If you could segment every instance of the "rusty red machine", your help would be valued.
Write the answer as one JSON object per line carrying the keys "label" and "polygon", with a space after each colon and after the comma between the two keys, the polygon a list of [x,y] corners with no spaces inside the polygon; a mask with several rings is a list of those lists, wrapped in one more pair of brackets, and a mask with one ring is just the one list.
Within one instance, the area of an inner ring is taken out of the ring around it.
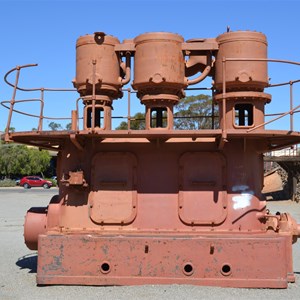
{"label": "rusty red machine", "polygon": [[[252,31],[228,31],[215,38],[185,40],[178,34],[163,32],[151,32],[142,34],[133,39],[120,42],[117,38],[101,32],[80,37],[76,45],[76,76],[73,82],[83,104],[83,113],[78,108],[72,112],[72,130],[42,131],[43,115],[39,119],[39,126],[35,132],[9,132],[10,120],[16,104],[15,94],[18,89],[18,79],[15,80],[13,99],[5,102],[10,111],[7,129],[4,136],[6,140],[58,151],[57,176],[59,183],[59,194],[52,198],[47,207],[32,208],[27,212],[24,228],[25,242],[29,249],[38,250],[37,284],[120,285],[163,284],[185,284],[242,287],[286,288],[288,283],[295,281],[292,259],[292,245],[300,234],[300,225],[287,213],[270,214],[262,194],[264,169],[263,153],[300,143],[300,132],[265,129],[265,105],[271,102],[271,95],[263,91],[270,87],[268,73],[267,40],[263,33]],[[214,105],[218,105],[218,128],[192,130],[174,130],[174,108],[185,95],[185,89],[210,77],[213,79],[212,89]],[[128,116],[128,130],[112,130],[112,109],[114,100],[123,97],[123,86],[130,83],[145,108],[145,130],[131,130]],[[299,107],[292,107],[286,114],[292,115]],[[17,78],[22,67],[16,67]]]}

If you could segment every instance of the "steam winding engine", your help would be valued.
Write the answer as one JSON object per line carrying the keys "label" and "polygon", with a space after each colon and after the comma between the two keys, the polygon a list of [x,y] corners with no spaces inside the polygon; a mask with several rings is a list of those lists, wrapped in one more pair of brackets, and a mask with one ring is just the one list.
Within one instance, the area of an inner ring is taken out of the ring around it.
{"label": "steam winding engine", "polygon": [[[25,222],[25,242],[29,249],[38,250],[37,284],[122,285],[149,284],[186,284],[240,287],[260,287],[283,288],[295,280],[292,263],[292,245],[300,234],[300,225],[287,213],[273,215],[268,212],[263,194],[263,153],[300,142],[300,132],[265,130],[265,105],[271,101],[271,95],[263,91],[269,86],[267,66],[267,41],[264,34],[252,31],[229,31],[215,38],[184,40],[182,36],[173,33],[159,32],[146,33],[120,43],[117,38],[100,32],[80,37],[76,45],[76,76],[73,82],[83,102],[82,119],[78,110],[72,111],[72,128],[68,131],[46,132],[39,127],[36,132],[6,132],[6,139],[58,151],[57,177],[59,181],[59,192],[45,208],[33,208],[28,211]],[[174,108],[184,96],[187,88],[202,81],[212,76],[213,101],[218,107],[219,128],[192,130],[173,130]],[[113,130],[111,125],[113,100],[123,97],[123,86],[130,83],[145,108],[145,130],[130,130],[130,119],[128,130]],[[10,102],[12,112],[15,102]]]}

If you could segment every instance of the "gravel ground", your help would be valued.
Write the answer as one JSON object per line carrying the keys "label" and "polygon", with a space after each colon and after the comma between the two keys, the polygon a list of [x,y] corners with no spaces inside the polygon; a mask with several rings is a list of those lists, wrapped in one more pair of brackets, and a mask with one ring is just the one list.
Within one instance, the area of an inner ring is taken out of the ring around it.
{"label": "gravel ground", "polygon": [[[293,246],[294,267],[294,271],[296,275],[296,283],[289,284],[288,289],[244,289],[209,287],[185,285],[158,285],[136,286],[108,287],[84,286],[48,286],[38,287],[35,282],[37,257],[36,252],[28,250],[23,241],[23,228],[24,216],[27,210],[33,206],[46,206],[52,196],[57,193],[57,189],[44,190],[38,188],[29,190],[25,190],[21,188],[0,188],[0,240],[1,244],[0,267],[0,300],[13,299],[97,299],[170,299],[174,300],[179,299],[262,299],[266,298],[279,299],[300,299],[300,241]],[[290,212],[295,219],[300,223],[300,204],[294,203],[290,201],[273,201],[267,204],[273,214],[277,211],[284,212]]]}

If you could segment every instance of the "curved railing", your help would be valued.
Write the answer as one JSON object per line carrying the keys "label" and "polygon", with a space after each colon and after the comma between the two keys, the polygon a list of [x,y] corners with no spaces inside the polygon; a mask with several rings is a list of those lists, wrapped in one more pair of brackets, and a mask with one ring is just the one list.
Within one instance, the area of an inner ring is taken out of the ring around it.
{"label": "curved railing", "polygon": [[[57,117],[47,116],[44,114],[45,94],[47,92],[76,92],[76,89],[54,88],[36,87],[38,88],[24,88],[19,86],[19,81],[21,70],[25,68],[38,66],[35,64],[29,64],[21,66],[17,66],[6,73],[3,80],[14,89],[10,100],[5,100],[0,102],[2,106],[9,110],[5,134],[10,134],[11,122],[13,113],[21,114],[38,119],[38,124],[37,131],[39,132],[43,130],[43,120],[72,120],[72,117]],[[266,125],[274,122],[290,114],[290,131],[294,131],[294,114],[299,113],[300,111],[300,105],[294,107],[293,90],[294,85],[300,82],[300,79],[286,82],[274,84],[270,84],[267,88],[272,88],[289,85],[290,86],[289,105],[289,109],[284,112],[280,112],[269,114],[265,114],[265,117],[274,117],[274,118],[247,130],[248,133]],[[230,61],[262,61],[282,63],[296,65],[300,66],[299,62],[275,59],[231,58],[223,58],[223,68],[226,69],[226,63]],[[130,129],[130,122],[135,119],[131,116],[131,95],[137,92],[130,88],[126,88],[122,90],[127,93],[127,116],[113,116],[114,119],[125,119],[127,122],[128,129]],[[15,106],[21,103],[31,103],[34,102],[40,102],[39,114],[34,114],[22,111],[17,109]],[[29,98],[16,100],[17,91],[28,92],[40,92],[40,98]],[[215,119],[218,118],[217,111],[212,100],[211,114],[209,115],[197,116],[197,118],[211,118],[212,129],[214,129]],[[82,98],[77,96],[76,103],[76,107],[75,111],[77,120],[75,128],[71,128],[74,130],[79,130],[80,126],[78,122],[84,118],[80,117],[79,102]],[[187,88],[186,91],[198,91],[202,90],[211,91],[212,96],[214,92],[212,88],[195,87],[197,88]],[[224,88],[223,86],[223,102],[226,102],[226,75],[224,70],[223,75]],[[8,75],[16,71],[15,81],[12,84],[8,79]],[[224,133],[222,137],[226,138],[226,121],[223,117],[223,129]],[[193,118],[188,116],[180,117],[181,118]]]}

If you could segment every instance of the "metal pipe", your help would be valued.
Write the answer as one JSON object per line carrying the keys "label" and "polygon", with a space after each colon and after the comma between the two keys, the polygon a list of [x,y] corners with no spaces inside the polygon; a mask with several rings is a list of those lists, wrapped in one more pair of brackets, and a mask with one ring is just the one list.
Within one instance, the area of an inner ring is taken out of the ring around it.
{"label": "metal pipe", "polygon": [[291,110],[290,117],[290,130],[293,131],[293,110],[292,112],[293,108],[293,84],[294,83],[290,82],[290,112]]}
{"label": "metal pipe", "polygon": [[[43,89],[46,91],[73,91],[71,92],[77,91],[76,89],[72,89],[56,88],[45,88],[41,87],[37,88],[22,88],[17,86],[16,89],[22,91],[38,91],[42,89]],[[4,79],[4,80],[9,86],[14,87],[14,85],[7,80],[8,75],[14,71],[19,69],[19,70],[23,68],[32,67],[38,66],[38,64],[28,64],[26,65],[18,66],[10,70],[5,74]]]}
{"label": "metal pipe", "polygon": [[287,115],[292,113],[299,108],[300,108],[300,105],[299,105],[294,108],[294,109],[287,112],[283,114],[278,117],[271,120],[267,122],[265,122],[252,128],[247,130],[246,132],[250,132],[259,128],[263,126],[273,122]]}
{"label": "metal pipe", "polygon": [[203,72],[196,78],[190,80],[189,78],[188,81],[188,85],[191,85],[196,84],[202,81],[207,77],[210,72],[212,67],[212,62],[211,57],[212,56],[208,55],[207,54],[208,64],[205,68]]}
{"label": "metal pipe", "polygon": [[212,90],[212,118],[211,118],[212,120],[212,124],[211,129],[214,129],[215,125],[214,122],[215,124],[215,114],[214,116],[215,112],[215,106],[213,98],[214,98],[214,90]]}
{"label": "metal pipe", "polygon": [[274,62],[278,62],[282,63],[298,65],[300,66],[300,62],[291,61],[287,60],[274,59],[266,58],[226,58],[227,61],[259,61]]}
{"label": "metal pipe", "polygon": [[12,117],[12,113],[14,109],[15,99],[17,88],[18,83],[20,74],[20,69],[21,68],[17,67],[17,72],[15,81],[15,85],[12,87],[14,88],[12,98],[10,102],[9,117],[8,115],[7,125],[5,131],[5,135],[7,139],[9,132],[9,130],[10,126]]}
{"label": "metal pipe", "polygon": [[[24,102],[28,102],[41,101],[41,99],[39,98],[31,98],[27,99],[15,100],[15,104],[18,103]],[[6,103],[10,103],[11,100],[4,100],[6,101],[1,101],[0,105],[1,104],[4,107],[8,109],[10,108],[4,104]]]}
{"label": "metal pipe", "polygon": [[71,119],[71,130],[76,131],[78,130],[78,119],[77,110],[72,110],[71,113],[72,118]]}
{"label": "metal pipe", "polygon": [[183,90],[213,90],[213,88],[211,87],[205,87],[207,88],[203,87],[204,88],[197,87],[199,88],[186,88]]}
{"label": "metal pipe", "polygon": [[[22,90],[24,89],[21,89],[11,83],[7,80],[8,75],[14,71],[18,70],[17,71],[17,73],[21,72],[20,71],[20,69],[30,67],[36,66],[39,64],[27,64],[29,65],[17,66],[14,68],[10,70],[6,73],[4,77],[4,81],[10,86],[19,90],[19,89]],[[16,76],[20,76],[18,74]],[[33,89],[36,90],[38,89]]]}
{"label": "metal pipe", "polygon": [[43,117],[44,101],[44,91],[42,88],[41,93],[41,99],[40,114],[39,120],[38,131],[41,131],[42,129],[43,121]]}
{"label": "metal pipe", "polygon": [[92,131],[94,131],[95,125],[95,95],[96,73],[96,60],[94,60],[92,61],[93,67],[93,77],[92,94],[92,110],[91,123]]}
{"label": "metal pipe", "polygon": [[131,53],[127,51],[126,54],[126,63],[125,78],[121,79],[121,83],[122,85],[126,85],[130,80],[131,76]]}
{"label": "metal pipe", "polygon": [[223,123],[223,129],[224,137],[226,137],[226,59],[227,58],[223,57],[222,64],[222,71],[223,87],[222,96],[223,96],[222,101],[222,105]]}
{"label": "metal pipe", "polygon": [[131,99],[130,94],[131,96],[131,90],[129,87],[127,90],[128,94],[128,98],[127,100],[128,104],[128,108],[127,123],[127,129],[130,130],[131,124]]}
{"label": "metal pipe", "polygon": [[[51,117],[43,116],[43,119],[54,120],[69,120],[72,118],[68,117]],[[13,113],[14,112],[24,115],[37,118],[40,118],[40,115],[36,115],[23,112],[16,109],[13,109]],[[41,101],[41,99],[31,99],[27,100],[21,100],[15,101],[15,104],[20,102],[24,102]],[[10,101],[2,101],[1,104],[4,107],[8,109],[10,108],[3,103],[10,103]]]}
{"label": "metal pipe", "polygon": [[300,81],[300,79],[296,79],[298,80],[294,80],[287,82],[275,84],[270,84],[269,83],[268,88],[271,87],[276,87],[280,86],[289,85],[292,81],[292,84],[297,83],[299,83]]}
{"label": "metal pipe", "polygon": [[80,99],[81,101],[82,97],[78,97],[80,98],[77,98],[76,103],[77,118],[77,129],[79,129],[79,118],[80,120],[79,115],[79,105],[78,104]]}
{"label": "metal pipe", "polygon": [[222,59],[222,90],[223,88],[222,95],[222,111],[223,121],[222,135],[219,143],[218,148],[221,149],[223,148],[225,143],[227,140],[226,121],[226,79],[226,59],[224,56]]}

